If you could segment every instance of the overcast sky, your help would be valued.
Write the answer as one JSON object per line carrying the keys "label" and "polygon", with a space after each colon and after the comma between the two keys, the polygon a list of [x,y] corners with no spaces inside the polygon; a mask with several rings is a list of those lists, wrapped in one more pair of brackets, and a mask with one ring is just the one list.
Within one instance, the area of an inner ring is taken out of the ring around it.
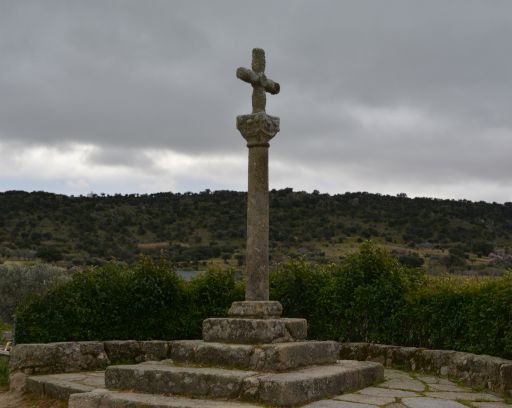
{"label": "overcast sky", "polygon": [[270,143],[270,187],[334,193],[357,191],[504,202],[512,200],[512,0],[359,0],[261,1],[49,0],[0,0],[0,190],[41,190],[69,194],[215,190],[220,189],[246,190],[247,147],[235,126],[236,115],[250,112],[250,86],[234,77],[237,66],[249,66],[253,46],[267,50],[267,76],[281,84],[281,94],[267,97],[267,113],[281,117],[281,131]]}

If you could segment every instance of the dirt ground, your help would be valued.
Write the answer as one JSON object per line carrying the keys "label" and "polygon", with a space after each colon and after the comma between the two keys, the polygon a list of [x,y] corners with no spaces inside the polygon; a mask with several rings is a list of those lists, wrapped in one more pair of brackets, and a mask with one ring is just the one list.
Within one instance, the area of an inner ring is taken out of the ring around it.
{"label": "dirt ground", "polygon": [[30,395],[23,395],[19,393],[10,392],[6,389],[0,389],[0,408],[67,408],[67,403],[57,400],[38,397]]}

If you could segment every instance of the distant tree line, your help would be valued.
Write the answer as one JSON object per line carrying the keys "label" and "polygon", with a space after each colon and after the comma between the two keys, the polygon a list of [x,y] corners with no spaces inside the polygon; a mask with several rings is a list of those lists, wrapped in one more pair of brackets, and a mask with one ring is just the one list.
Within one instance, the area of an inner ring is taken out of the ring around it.
{"label": "distant tree line", "polygon": [[[113,258],[132,264],[142,252],[157,257],[162,249],[141,248],[140,243],[166,243],[166,256],[174,263],[198,263],[212,258],[231,259],[243,264],[246,229],[246,194],[242,192],[206,190],[200,193],[164,193],[148,194],[68,196],[42,192],[8,191],[0,194],[0,259],[36,257],[48,262],[60,261],[72,265],[101,264]],[[450,267],[461,265],[469,252],[484,257],[497,248],[512,248],[512,202],[504,204],[428,198],[409,198],[404,194],[393,196],[361,192],[330,195],[317,192],[309,193],[288,188],[270,191],[270,241],[271,255],[274,259],[284,255],[308,255],[312,260],[329,261],[323,252],[316,249],[315,244],[330,245],[353,240],[359,241],[370,239],[411,249],[428,246],[450,250],[443,262]],[[408,265],[419,265],[422,260],[412,255],[402,255],[402,261]]]}

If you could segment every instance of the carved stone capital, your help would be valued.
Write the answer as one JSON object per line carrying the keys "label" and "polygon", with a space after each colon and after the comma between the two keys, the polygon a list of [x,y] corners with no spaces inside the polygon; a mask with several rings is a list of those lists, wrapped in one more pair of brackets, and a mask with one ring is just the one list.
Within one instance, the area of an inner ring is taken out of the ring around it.
{"label": "carved stone capital", "polygon": [[280,118],[266,114],[265,111],[251,114],[237,116],[237,128],[245,139],[246,139],[248,147],[259,146],[268,146],[268,142],[279,132]]}

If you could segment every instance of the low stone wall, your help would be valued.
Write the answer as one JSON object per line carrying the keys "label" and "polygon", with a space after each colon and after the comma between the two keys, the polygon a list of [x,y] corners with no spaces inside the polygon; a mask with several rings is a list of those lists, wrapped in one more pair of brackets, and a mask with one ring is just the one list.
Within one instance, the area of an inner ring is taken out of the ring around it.
{"label": "low stone wall", "polygon": [[70,342],[39,344],[22,344],[15,346],[10,354],[9,368],[10,374],[10,388],[14,390],[24,390],[26,377],[35,374],[48,374],[83,371],[103,370],[109,365],[115,364],[132,363],[154,360],[160,360],[168,358],[169,342],[165,341],[130,341],[83,342]]}
{"label": "low stone wall", "polygon": [[491,390],[508,394],[512,393],[512,361],[496,357],[449,350],[439,350],[368,343],[341,343],[340,358],[380,362],[386,367],[415,371],[458,379],[470,386],[487,388]]}
{"label": "low stone wall", "polygon": [[[157,361],[172,357],[171,349],[172,341],[129,341],[81,342],[73,342],[38,344],[21,344],[14,347],[10,355],[9,367],[11,389],[23,390],[27,376],[35,374],[49,374],[69,372],[103,370],[109,365],[135,363],[146,361]],[[443,376],[461,380],[469,386],[487,388],[494,391],[512,394],[512,361],[490,356],[445,350],[439,350],[368,343],[341,343],[340,359],[346,359],[378,362],[389,368],[395,368]]]}

